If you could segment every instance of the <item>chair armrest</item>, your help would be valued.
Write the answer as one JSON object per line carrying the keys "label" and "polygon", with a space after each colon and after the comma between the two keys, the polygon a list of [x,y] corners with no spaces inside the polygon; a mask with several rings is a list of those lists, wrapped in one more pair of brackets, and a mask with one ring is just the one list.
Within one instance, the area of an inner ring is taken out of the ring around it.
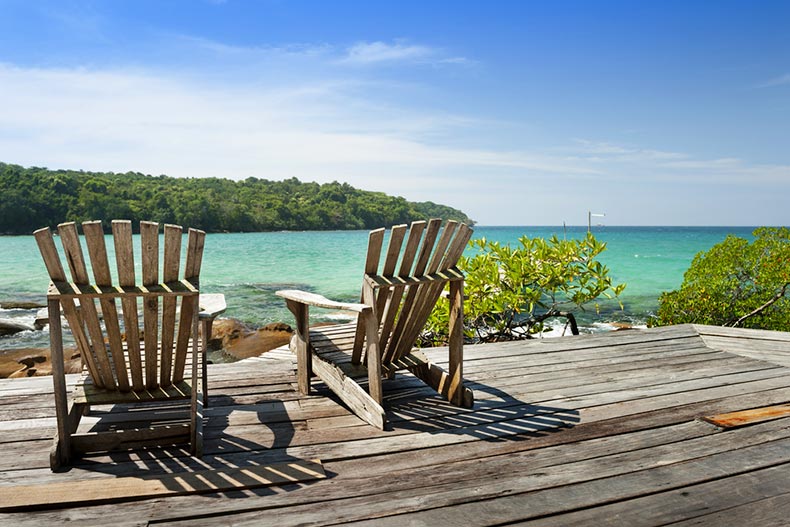
{"label": "chair armrest", "polygon": [[298,290],[280,290],[274,294],[288,300],[311,306],[355,312],[360,313],[364,313],[372,310],[371,306],[364,304],[336,302],[317,294]]}
{"label": "chair armrest", "polygon": [[199,294],[199,319],[203,320],[208,319],[213,319],[217,316],[225,311],[227,306],[226,305],[224,294]]}

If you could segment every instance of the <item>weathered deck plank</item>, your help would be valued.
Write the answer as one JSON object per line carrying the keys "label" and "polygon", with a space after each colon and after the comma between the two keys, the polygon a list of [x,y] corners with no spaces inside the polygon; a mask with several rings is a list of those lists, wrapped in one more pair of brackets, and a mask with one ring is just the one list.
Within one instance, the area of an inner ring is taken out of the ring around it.
{"label": "weathered deck plank", "polygon": [[[760,509],[764,505],[780,506],[790,493],[782,471],[790,467],[790,417],[723,431],[698,417],[790,402],[790,370],[775,359],[790,349],[790,335],[690,326],[592,336],[466,347],[465,375],[477,398],[473,411],[451,406],[407,374],[385,383],[385,403],[391,428],[382,432],[365,424],[337,402],[319,381],[310,397],[297,394],[294,357],[282,350],[230,365],[209,366],[211,405],[206,411],[204,459],[192,459],[182,447],[86,456],[67,473],[51,474],[47,455],[55,423],[48,379],[0,380],[0,486],[52,484],[135,476],[155,477],[186,471],[251,467],[298,460],[321,459],[328,477],[325,481],[260,489],[155,497],[118,504],[77,505],[50,510],[0,514],[0,525],[32,525],[77,521],[141,526],[153,521],[170,524],[315,525],[360,522],[381,525],[479,525],[520,522],[538,525],[583,525],[610,522],[623,525],[692,524],[717,525],[731,508],[735,518],[759,513],[768,525],[783,517]],[[145,422],[154,413],[170,412],[175,421],[185,414],[172,408],[120,413],[117,408],[100,421],[88,420],[83,426],[105,428]],[[438,364],[446,360],[445,349],[427,352]],[[747,485],[748,492],[732,490]]]}

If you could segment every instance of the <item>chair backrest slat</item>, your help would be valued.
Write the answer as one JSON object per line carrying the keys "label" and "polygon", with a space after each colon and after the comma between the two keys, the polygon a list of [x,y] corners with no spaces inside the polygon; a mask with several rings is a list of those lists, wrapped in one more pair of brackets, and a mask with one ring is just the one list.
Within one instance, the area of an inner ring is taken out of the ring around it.
{"label": "chair backrest slat", "polygon": [[[93,299],[87,298],[80,298],[79,310],[90,338],[90,348],[86,351],[86,361],[95,357],[94,365],[98,370],[98,375],[104,388],[113,389],[117,388],[110,363],[109,357],[106,352],[104,337],[98,313]],[[58,231],[72,276],[72,282],[79,284],[90,284],[78,234],[76,224],[71,222],[58,225]]]}
{"label": "chair backrest slat", "polygon": [[[171,381],[174,337],[175,333],[176,297],[165,297],[163,301],[161,335],[161,354],[160,385],[167,386]],[[163,282],[172,282],[178,280],[182,231],[181,227],[167,224],[164,229],[164,239],[165,243],[164,252]]]}
{"label": "chair backrest slat", "polygon": [[191,281],[197,278],[200,274],[205,243],[205,233],[199,230],[190,228],[189,231],[187,256],[186,257],[184,278]]}
{"label": "chair backrest slat", "polygon": [[[423,233],[427,224],[425,221],[414,221],[409,228],[409,234],[401,260],[397,276],[401,277],[405,277],[409,276],[417,254],[417,250]],[[399,312],[403,295],[406,288],[402,286],[391,288],[392,293],[389,298],[382,321],[380,344],[382,350],[386,350],[389,342],[390,335],[394,326],[396,318]]]}
{"label": "chair backrest slat", "polygon": [[[384,237],[386,229],[382,228],[370,232],[364,274],[375,274],[379,264]],[[354,343],[352,353],[352,360],[359,361],[362,354],[362,350],[364,343],[364,337],[365,333],[364,324],[358,324],[356,330]]]}
{"label": "chair backrest slat", "polygon": [[[126,337],[127,350],[129,361],[132,386],[135,391],[141,391],[144,387],[142,368],[142,360],[140,348],[138,305],[136,298],[132,297],[125,297],[121,299]],[[119,286],[135,286],[134,255],[132,237],[132,223],[127,220],[113,220],[112,227]]]}
{"label": "chair backrest slat", "polygon": [[[197,352],[197,321],[199,277],[205,241],[205,232],[190,228],[183,278],[189,282],[186,295],[183,282],[179,279],[183,231],[180,226],[166,225],[164,229],[164,251],[160,261],[159,224],[154,222],[140,222],[140,249],[141,277],[135,277],[135,270],[132,225],[130,221],[116,220],[111,223],[117,269],[117,284],[114,283],[102,223],[98,221],[84,222],[82,227],[94,281],[91,285],[77,227],[73,222],[61,224],[58,232],[74,285],[70,287],[50,229],[37,230],[35,236],[50,277],[57,286],[50,291],[59,300],[94,384],[98,388],[121,391],[154,389],[183,381],[190,340]],[[176,326],[179,303],[181,301],[181,318]],[[103,291],[114,294],[90,296]],[[118,309],[118,300],[122,309],[122,319]],[[101,318],[96,306],[101,306]]]}
{"label": "chair backrest slat", "polygon": [[[412,287],[417,291],[414,302],[409,306],[409,310],[402,313],[402,317],[406,322],[399,340],[395,345],[389,360],[396,360],[410,351],[416,339],[440,294],[444,284],[440,283],[421,284]],[[458,225],[456,221],[448,221],[445,226],[433,251],[428,265],[424,274],[432,274],[438,271]],[[439,292],[434,295],[435,290]]]}
{"label": "chair backrest slat", "polygon": [[[194,315],[198,309],[198,297],[182,299],[181,308],[181,316],[179,323],[173,372],[173,381],[178,382],[183,379],[190,335],[192,331],[191,327]],[[205,232],[194,229],[189,229],[188,234],[187,251],[184,272],[184,278],[191,281],[195,287],[199,285],[197,279],[201,270],[203,253],[205,242]]]}
{"label": "chair backrest slat", "polygon": [[[73,298],[61,300],[64,315],[69,325],[82,356],[84,363],[92,377],[97,387],[104,387],[103,382],[90,349],[90,344]],[[66,282],[67,278],[54,242],[53,235],[49,228],[38,229],[34,234],[40,251],[51,279],[54,282]]]}
{"label": "chair backrest slat", "polygon": [[[393,276],[400,254],[407,227],[406,225],[398,225],[391,228],[389,241],[385,261],[380,274],[384,276]],[[377,297],[376,310],[378,318],[378,323],[381,324],[385,309],[388,302],[392,295],[392,290],[388,289],[383,289],[378,292]]]}
{"label": "chair backrest slat", "polygon": [[[114,299],[101,299],[100,304],[105,327],[107,332],[107,339],[111,352],[110,360],[115,373],[115,378],[120,391],[129,391],[130,385],[124,353],[116,304]],[[96,285],[101,286],[111,286],[112,282],[101,221],[83,222],[83,229]]]}
{"label": "chair backrest slat", "polygon": [[52,234],[49,228],[43,228],[34,232],[35,238],[49,275],[52,281],[62,282],[66,282],[66,277],[56,246],[55,246]]}
{"label": "chair backrest slat", "polygon": [[[145,362],[145,382],[147,388],[153,388],[157,385],[158,357],[158,315],[159,301],[158,297],[152,296],[144,299],[143,315]],[[147,287],[159,283],[159,250],[158,223],[143,221],[140,225],[141,255],[142,265],[142,285]]]}
{"label": "chair backrest slat", "polygon": [[[386,349],[382,355],[385,363],[390,362],[399,348],[399,344],[403,337],[409,321],[409,316],[412,311],[415,302],[417,298],[419,287],[409,286],[406,291],[405,298],[400,309],[395,326]],[[431,219],[428,223],[427,228],[420,247],[419,253],[410,276],[420,276],[424,275],[435,243],[441,227],[441,220],[437,219]]]}

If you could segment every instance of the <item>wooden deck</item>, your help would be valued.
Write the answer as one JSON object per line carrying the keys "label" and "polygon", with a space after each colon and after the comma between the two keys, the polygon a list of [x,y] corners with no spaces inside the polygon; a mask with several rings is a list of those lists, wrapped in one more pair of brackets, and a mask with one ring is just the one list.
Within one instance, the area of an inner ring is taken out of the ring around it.
{"label": "wooden deck", "polygon": [[[66,482],[75,502],[42,510],[0,513],[0,525],[59,525],[71,520],[86,525],[329,525],[352,523],[375,525],[671,525],[787,525],[790,509],[790,333],[686,326],[470,347],[465,348],[465,375],[477,397],[473,411],[451,407],[406,373],[384,384],[390,429],[383,432],[365,424],[333,399],[319,382],[315,396],[297,395],[294,358],[284,349],[234,364],[209,366],[211,407],[206,410],[205,457],[197,462],[178,447],[87,457],[67,473],[51,474],[47,458],[55,423],[49,377],[0,381],[0,492],[15,486],[42,485],[25,491],[36,502],[46,490]],[[230,470],[297,464],[320,459],[327,478],[298,483],[210,493],[190,491],[189,478]],[[118,496],[109,504],[100,489],[119,481],[181,483],[180,495]],[[763,408],[739,416],[728,429],[701,418]],[[442,364],[443,350],[428,350],[429,357]],[[117,409],[104,420],[117,419]]]}

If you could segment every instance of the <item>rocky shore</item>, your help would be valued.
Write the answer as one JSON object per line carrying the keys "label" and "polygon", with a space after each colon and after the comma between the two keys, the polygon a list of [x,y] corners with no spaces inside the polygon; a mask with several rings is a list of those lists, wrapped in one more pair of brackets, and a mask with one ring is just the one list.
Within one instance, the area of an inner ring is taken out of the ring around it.
{"label": "rocky shore", "polygon": [[[208,350],[220,355],[222,360],[229,362],[259,355],[288,343],[292,334],[292,329],[285,323],[273,323],[260,328],[253,328],[237,320],[231,319],[217,319],[214,324]],[[23,349],[0,350],[0,378],[12,378],[51,375],[51,360],[49,348],[25,348]],[[79,373],[81,366],[79,353],[74,347],[64,350],[66,372],[71,373]]]}
{"label": "rocky shore", "polygon": [[292,328],[284,323],[272,323],[256,329],[234,319],[218,319],[213,323],[212,337],[209,343],[209,350],[221,350],[232,361],[256,356],[281,346],[288,344],[293,333]]}

